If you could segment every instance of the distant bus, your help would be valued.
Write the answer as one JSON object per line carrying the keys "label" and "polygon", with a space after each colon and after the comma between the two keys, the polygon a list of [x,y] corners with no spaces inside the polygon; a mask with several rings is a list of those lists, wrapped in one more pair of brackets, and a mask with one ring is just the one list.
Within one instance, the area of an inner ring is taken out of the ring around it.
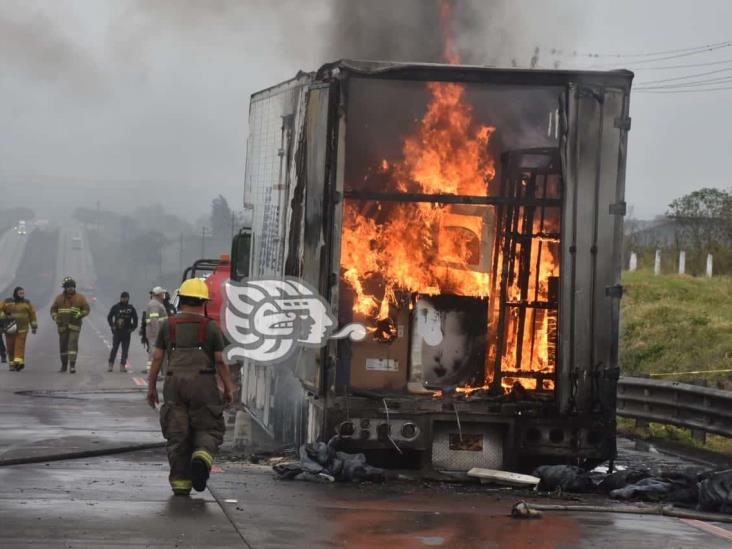
{"label": "distant bus", "polygon": [[18,223],[17,229],[17,233],[20,235],[26,235],[27,233],[27,225],[25,220],[20,220]]}
{"label": "distant bus", "polygon": [[79,250],[83,249],[82,248],[82,243],[81,236],[77,235],[72,238],[72,249]]}

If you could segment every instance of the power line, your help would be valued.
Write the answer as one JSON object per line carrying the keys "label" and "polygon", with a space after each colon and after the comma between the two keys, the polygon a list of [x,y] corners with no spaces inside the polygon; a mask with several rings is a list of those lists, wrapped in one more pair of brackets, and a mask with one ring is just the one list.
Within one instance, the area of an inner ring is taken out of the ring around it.
{"label": "power line", "polygon": [[[668,60],[681,58],[701,54],[703,54],[732,46],[732,42],[728,42],[720,45],[703,49],[694,51],[650,59],[644,59],[634,62],[636,65],[652,63]],[[596,66],[596,68],[609,67],[616,67],[616,64],[605,64]]]}
{"label": "power line", "polygon": [[565,54],[563,50],[555,48],[550,50],[551,54],[556,56],[575,57],[606,58],[621,58],[644,57],[651,57],[674,54],[707,51],[732,45],[732,40],[726,40],[726,41],[684,48],[642,53],[617,53],[609,54],[605,53],[577,52],[572,52],[572,54]]}
{"label": "power line", "polygon": [[732,64],[732,59],[725,60],[708,62],[694,63],[675,65],[668,65],[656,67],[644,67],[636,68],[631,66],[630,69],[636,71],[645,71],[670,70],[686,68],[694,68],[706,66],[712,66]]}
{"label": "power line", "polygon": [[649,86],[637,86],[636,89],[674,89],[694,87],[705,86],[712,84],[720,84],[720,83],[732,81],[732,76],[726,76],[726,77],[711,79],[701,80],[690,82],[670,84],[665,84]]}
{"label": "power line", "polygon": [[654,84],[675,81],[683,80],[725,72],[732,70],[732,67],[722,69],[718,69],[713,71],[709,71],[700,73],[696,73],[688,75],[669,78],[639,82],[638,85]]}
{"label": "power line", "polygon": [[635,90],[634,93],[661,94],[676,94],[691,93],[710,92],[728,90],[732,90],[732,86],[725,87],[708,88],[700,89],[694,89],[672,90],[665,90],[645,89]]}

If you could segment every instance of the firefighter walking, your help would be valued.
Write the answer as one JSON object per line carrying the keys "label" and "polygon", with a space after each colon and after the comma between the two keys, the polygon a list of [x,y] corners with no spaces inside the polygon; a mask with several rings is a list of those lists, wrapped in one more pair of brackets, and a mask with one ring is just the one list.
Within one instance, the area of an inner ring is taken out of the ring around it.
{"label": "firefighter walking", "polygon": [[151,297],[146,308],[144,317],[145,327],[145,337],[143,343],[147,340],[147,345],[153,345],[152,349],[148,348],[148,361],[144,372],[148,372],[152,363],[154,350],[154,346],[159,330],[162,321],[166,319],[168,315],[164,302],[166,290],[159,286],[157,286],[151,290]]}
{"label": "firefighter walking", "polygon": [[108,362],[108,372],[112,372],[115,360],[118,350],[121,345],[120,372],[127,372],[126,367],[128,356],[131,334],[136,330],[138,323],[138,318],[136,309],[129,302],[129,292],[123,291],[120,296],[120,301],[110,309],[107,319],[113,334],[113,341]]}
{"label": "firefighter walking", "polygon": [[63,373],[67,371],[67,366],[70,373],[75,373],[78,353],[78,344],[83,318],[89,314],[90,310],[86,298],[81,294],[76,292],[76,283],[72,277],[65,277],[62,284],[63,292],[56,297],[51,307],[51,317],[56,322],[58,330],[61,365],[59,372]]}
{"label": "firefighter walking", "polygon": [[37,329],[37,321],[35,308],[25,297],[25,290],[21,287],[15,287],[12,298],[6,299],[2,304],[0,310],[0,318],[11,327],[6,329],[7,352],[9,361],[9,370],[19,372],[25,368],[25,354],[26,340],[29,329],[35,334]]}
{"label": "firefighter walking", "polygon": [[[204,491],[214,459],[223,440],[225,429],[223,414],[225,403],[233,402],[234,388],[228,365],[223,361],[224,339],[219,327],[204,314],[204,303],[209,300],[208,288],[202,279],[189,279],[182,284],[178,292],[180,307],[178,314],[162,322],[157,338],[154,343],[153,359],[148,379],[147,401],[154,408],[158,402],[157,379],[164,356],[168,359],[163,391],[164,402],[160,411],[160,421],[163,435],[167,441],[167,451],[170,468],[169,481],[175,495],[188,495],[192,489]],[[224,385],[225,392],[222,398],[216,380],[220,377]]]}

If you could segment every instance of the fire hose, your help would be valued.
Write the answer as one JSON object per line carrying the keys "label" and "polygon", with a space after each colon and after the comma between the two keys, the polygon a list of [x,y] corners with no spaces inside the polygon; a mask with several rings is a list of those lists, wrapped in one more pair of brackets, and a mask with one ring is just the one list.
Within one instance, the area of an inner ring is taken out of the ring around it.
{"label": "fire hose", "polygon": [[587,505],[531,504],[522,500],[513,505],[511,516],[515,518],[540,518],[544,511],[575,512],[618,513],[641,515],[654,515],[714,522],[732,523],[732,516],[718,513],[703,512],[687,509],[681,509],[668,504],[655,506],[637,506],[625,505],[611,506]]}

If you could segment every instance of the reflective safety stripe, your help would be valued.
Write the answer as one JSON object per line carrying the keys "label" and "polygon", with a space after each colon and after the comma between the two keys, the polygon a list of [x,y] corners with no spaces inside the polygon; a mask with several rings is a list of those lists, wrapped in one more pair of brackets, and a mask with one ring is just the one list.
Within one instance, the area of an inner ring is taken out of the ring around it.
{"label": "reflective safety stripe", "polygon": [[67,355],[68,354],[70,356],[75,356],[77,355],[77,351],[68,351]]}
{"label": "reflective safety stripe", "polygon": [[13,360],[13,364],[14,363],[20,364],[24,362],[25,361],[21,358],[16,358]]}
{"label": "reflective safety stripe", "polygon": [[210,470],[213,464],[214,460],[213,456],[210,453],[203,449],[199,449],[194,451],[192,455],[192,459],[198,458],[203,460],[207,465],[208,469]]}
{"label": "reflective safety stripe", "polygon": [[192,488],[192,480],[170,480],[170,485],[173,490],[190,491]]}

